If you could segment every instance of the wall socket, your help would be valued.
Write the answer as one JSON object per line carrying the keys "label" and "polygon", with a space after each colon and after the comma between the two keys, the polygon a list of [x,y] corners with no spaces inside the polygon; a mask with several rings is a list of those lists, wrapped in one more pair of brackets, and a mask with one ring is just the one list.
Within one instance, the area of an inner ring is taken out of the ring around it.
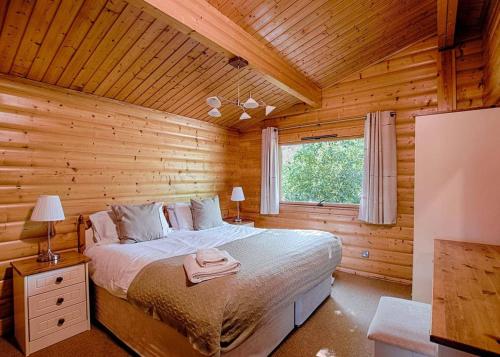
{"label": "wall socket", "polygon": [[369,251],[367,250],[361,252],[361,257],[364,258],[369,258]]}

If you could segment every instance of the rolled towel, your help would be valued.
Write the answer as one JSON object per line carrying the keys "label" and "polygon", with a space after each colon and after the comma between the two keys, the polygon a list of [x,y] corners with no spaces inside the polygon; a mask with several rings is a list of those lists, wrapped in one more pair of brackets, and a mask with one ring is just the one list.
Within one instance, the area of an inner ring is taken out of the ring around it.
{"label": "rolled towel", "polygon": [[226,251],[221,251],[226,254],[227,259],[228,259],[226,263],[222,265],[217,265],[206,267],[201,267],[198,263],[196,259],[196,254],[191,254],[186,256],[184,260],[184,268],[186,272],[188,279],[193,283],[199,283],[204,281],[229,275],[237,273],[240,269],[240,262],[231,257]]}
{"label": "rolled towel", "polygon": [[227,263],[228,259],[227,251],[225,255],[224,252],[216,248],[209,248],[205,249],[201,249],[196,252],[196,260],[201,267],[207,267],[217,265],[223,265]]}

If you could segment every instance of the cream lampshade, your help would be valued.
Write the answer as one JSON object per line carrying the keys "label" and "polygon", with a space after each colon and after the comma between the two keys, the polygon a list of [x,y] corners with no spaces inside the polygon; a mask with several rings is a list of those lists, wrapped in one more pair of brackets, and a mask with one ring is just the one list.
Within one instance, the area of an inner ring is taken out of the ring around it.
{"label": "cream lampshade", "polygon": [[59,254],[56,254],[51,251],[51,246],[50,242],[52,233],[53,223],[55,221],[60,221],[65,219],[65,218],[61,202],[59,196],[55,195],[41,195],[37,200],[37,202],[31,216],[31,220],[34,221],[48,222],[48,240],[47,251],[40,253],[37,260],[43,262],[59,260]]}
{"label": "cream lampshade", "polygon": [[231,197],[231,201],[244,201],[245,199],[242,187],[234,187],[232,193]]}
{"label": "cream lampshade", "polygon": [[239,202],[242,201],[246,200],[245,199],[242,187],[234,187],[232,191],[231,200],[237,202],[237,216],[234,221],[237,222],[241,222],[239,206]]}

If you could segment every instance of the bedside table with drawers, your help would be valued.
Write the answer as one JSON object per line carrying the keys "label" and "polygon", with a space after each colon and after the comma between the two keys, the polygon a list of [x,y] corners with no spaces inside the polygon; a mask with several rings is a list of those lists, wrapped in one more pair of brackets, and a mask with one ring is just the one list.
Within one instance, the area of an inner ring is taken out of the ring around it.
{"label": "bedside table with drawers", "polygon": [[14,323],[15,337],[19,345],[26,356],[34,352],[77,334],[90,329],[88,266],[89,258],[76,252],[61,253],[61,259],[56,263],[52,262],[37,262],[35,258],[26,259],[12,262],[13,272],[14,304]]}
{"label": "bedside table with drawers", "polygon": [[230,218],[225,218],[224,221],[230,224],[238,225],[242,225],[254,227],[255,226],[254,221],[247,219],[242,219],[241,222],[236,222],[234,221],[235,217],[228,217]]}

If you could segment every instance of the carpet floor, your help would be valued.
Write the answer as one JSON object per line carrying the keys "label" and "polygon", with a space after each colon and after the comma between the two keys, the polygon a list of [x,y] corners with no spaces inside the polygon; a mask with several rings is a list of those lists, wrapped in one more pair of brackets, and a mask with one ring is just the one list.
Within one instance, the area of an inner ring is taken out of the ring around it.
{"label": "carpet floor", "polygon": [[[304,325],[293,331],[273,353],[273,357],[315,356],[322,357],[360,357],[373,355],[373,342],[366,338],[367,329],[374,314],[380,297],[384,295],[405,298],[410,298],[410,287],[403,285],[337,272],[335,281],[330,298],[326,300],[308,320]],[[127,356],[131,354],[115,339],[97,326],[93,326],[91,330],[73,337],[35,353],[29,356],[37,357],[66,356],[76,357],[81,356]],[[0,338],[0,356],[7,357],[21,357],[22,353],[16,348],[12,341],[12,337]]]}

